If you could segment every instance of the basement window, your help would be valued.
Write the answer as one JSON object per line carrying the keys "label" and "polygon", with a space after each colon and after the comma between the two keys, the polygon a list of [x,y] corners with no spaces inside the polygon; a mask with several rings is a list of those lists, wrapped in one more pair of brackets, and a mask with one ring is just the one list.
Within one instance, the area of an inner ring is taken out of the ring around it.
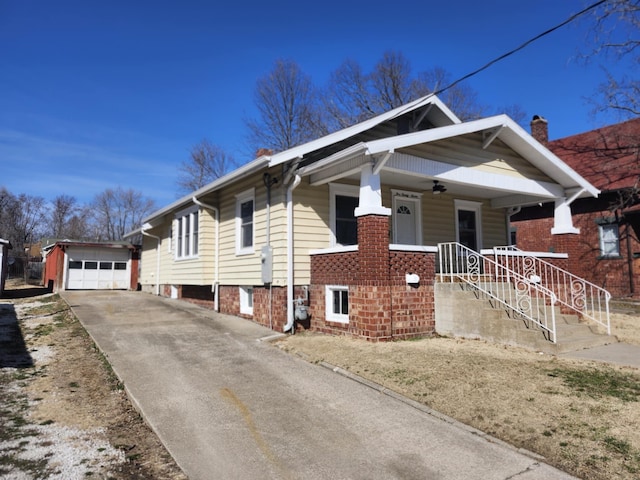
{"label": "basement window", "polygon": [[349,294],[347,286],[327,285],[325,289],[326,309],[326,320],[343,323],[349,323]]}
{"label": "basement window", "polygon": [[244,314],[253,315],[253,287],[243,287],[245,286],[239,288],[240,304],[240,313]]}

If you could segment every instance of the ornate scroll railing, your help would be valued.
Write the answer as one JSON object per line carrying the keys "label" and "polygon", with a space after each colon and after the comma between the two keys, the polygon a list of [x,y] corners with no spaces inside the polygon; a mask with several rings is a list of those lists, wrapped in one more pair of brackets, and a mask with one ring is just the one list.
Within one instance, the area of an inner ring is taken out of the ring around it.
{"label": "ornate scroll railing", "polygon": [[594,322],[604,327],[609,335],[611,334],[609,311],[609,303],[612,295],[606,290],[600,287],[535,256],[528,252],[520,250],[512,246],[494,247],[494,254],[497,262],[506,266],[509,270],[513,270],[526,277],[535,279],[555,293],[560,304],[578,313],[586,319]]}
{"label": "ornate scroll railing", "polygon": [[505,265],[487,257],[458,243],[440,243],[438,247],[440,281],[459,281],[472,286],[481,296],[505,307],[517,317],[522,319],[526,322],[532,322],[548,333],[549,340],[556,343],[556,323],[554,306],[557,300],[554,292],[525,276],[513,271],[509,271]]}

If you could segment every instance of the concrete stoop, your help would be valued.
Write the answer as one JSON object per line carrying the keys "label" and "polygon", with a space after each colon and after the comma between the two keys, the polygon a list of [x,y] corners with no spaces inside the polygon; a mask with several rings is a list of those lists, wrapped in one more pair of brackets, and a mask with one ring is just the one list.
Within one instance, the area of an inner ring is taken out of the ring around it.
{"label": "concrete stoop", "polygon": [[619,342],[616,337],[603,334],[595,327],[580,321],[578,316],[561,313],[559,308],[555,307],[557,341],[554,345],[548,337],[548,333],[535,324],[516,316],[511,310],[499,304],[494,304],[485,298],[478,298],[477,292],[459,283],[436,283],[435,288],[435,300],[436,332],[443,335],[482,339],[496,343],[524,347],[551,354],[560,354]]}

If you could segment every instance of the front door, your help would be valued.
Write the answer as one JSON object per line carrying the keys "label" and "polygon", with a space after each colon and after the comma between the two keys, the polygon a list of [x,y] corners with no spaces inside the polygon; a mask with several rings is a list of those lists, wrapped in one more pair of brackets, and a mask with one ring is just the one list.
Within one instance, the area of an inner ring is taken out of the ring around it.
{"label": "front door", "polygon": [[395,192],[393,204],[394,233],[393,238],[394,243],[406,245],[421,245],[420,224],[420,199],[418,194],[403,192],[401,195]]}

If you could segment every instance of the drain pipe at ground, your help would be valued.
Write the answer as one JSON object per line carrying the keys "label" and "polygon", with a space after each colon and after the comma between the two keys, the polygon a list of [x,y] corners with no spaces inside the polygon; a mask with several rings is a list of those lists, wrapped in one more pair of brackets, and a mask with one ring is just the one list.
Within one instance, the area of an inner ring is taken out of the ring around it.
{"label": "drain pipe at ground", "polygon": [[215,265],[214,282],[212,288],[214,295],[214,311],[219,312],[219,217],[219,211],[217,207],[202,202],[194,196],[192,199],[193,203],[203,208],[208,209],[214,212],[216,229],[215,230],[215,236],[214,259]]}
{"label": "drain pipe at ground", "polygon": [[152,228],[148,225],[143,225],[141,232],[144,235],[153,238],[157,239],[157,249],[156,282],[156,295],[159,296],[160,294],[160,247],[161,239],[160,237],[146,232],[144,228]]}
{"label": "drain pipe at ground", "polygon": [[287,210],[287,322],[283,328],[283,332],[287,332],[290,330],[294,334],[294,284],[294,263],[293,240],[293,190],[299,185],[301,178],[297,173],[292,182],[287,189],[287,194],[286,198],[287,204],[286,206]]}

